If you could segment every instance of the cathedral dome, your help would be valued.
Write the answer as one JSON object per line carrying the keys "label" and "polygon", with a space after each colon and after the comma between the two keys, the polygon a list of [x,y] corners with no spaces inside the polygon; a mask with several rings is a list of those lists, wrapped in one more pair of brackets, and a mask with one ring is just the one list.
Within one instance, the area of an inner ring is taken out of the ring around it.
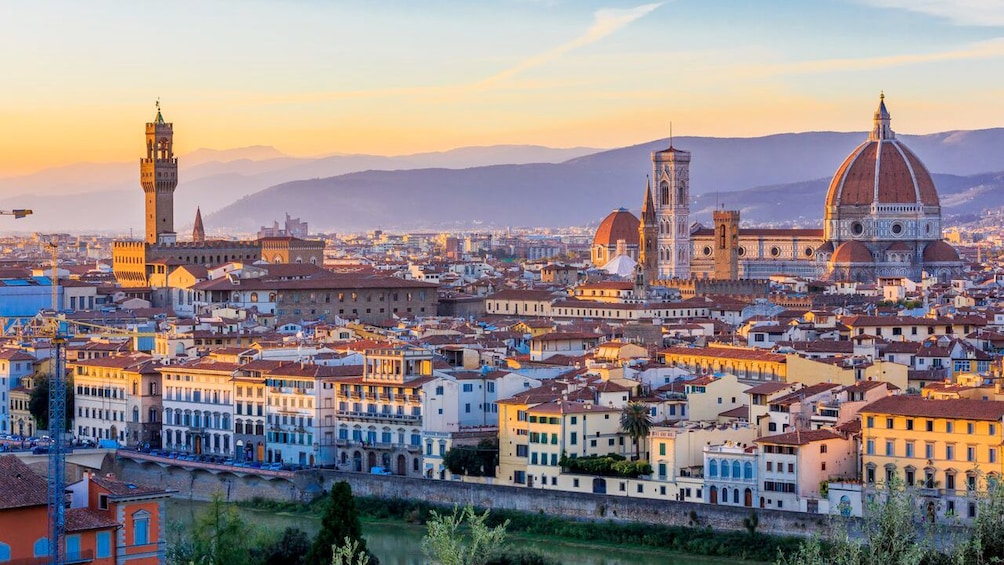
{"label": "cathedral dome", "polygon": [[960,259],[956,250],[950,245],[940,240],[928,244],[923,253],[923,258],[925,263],[939,263],[958,262]]}
{"label": "cathedral dome", "polygon": [[890,116],[886,108],[883,95],[874,116],[874,126],[867,140],[852,151],[839,168],[831,181],[826,200],[827,208],[849,206],[893,205],[897,204],[931,206],[940,206],[938,195],[932,177],[923,164],[903,143],[896,139],[890,127]]}
{"label": "cathedral dome", "polygon": [[860,241],[850,240],[839,245],[834,252],[831,261],[834,263],[873,263],[873,257],[867,246]]}
{"label": "cathedral dome", "polygon": [[626,245],[638,247],[640,238],[639,231],[640,220],[625,208],[620,208],[610,213],[601,223],[594,235],[593,246],[603,246],[616,247],[618,240],[624,240]]}

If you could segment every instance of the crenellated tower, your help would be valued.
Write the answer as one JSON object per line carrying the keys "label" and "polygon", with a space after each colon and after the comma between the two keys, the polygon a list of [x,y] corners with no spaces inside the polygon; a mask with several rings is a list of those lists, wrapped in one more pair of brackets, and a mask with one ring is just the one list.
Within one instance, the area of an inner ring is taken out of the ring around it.
{"label": "crenellated tower", "polygon": [[655,212],[658,229],[657,261],[659,279],[690,278],[690,267],[689,176],[690,152],[674,148],[671,141],[669,149],[652,152],[652,179],[656,187],[654,198]]}
{"label": "crenellated tower", "polygon": [[714,254],[714,278],[720,280],[735,280],[739,279],[738,260],[740,211],[736,210],[714,210],[713,217],[715,235]]}
{"label": "crenellated tower", "polygon": [[145,240],[147,244],[175,243],[176,235],[174,228],[174,211],[173,200],[178,181],[178,163],[173,151],[173,124],[164,121],[158,100],[157,107],[157,114],[154,122],[146,124],[146,156],[140,162],[141,182],[145,195]]}

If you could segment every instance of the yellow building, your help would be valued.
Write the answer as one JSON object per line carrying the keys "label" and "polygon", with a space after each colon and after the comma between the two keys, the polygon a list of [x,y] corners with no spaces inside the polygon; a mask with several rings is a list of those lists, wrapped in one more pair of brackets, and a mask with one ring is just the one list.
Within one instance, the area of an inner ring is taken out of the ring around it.
{"label": "yellow building", "polygon": [[729,373],[746,380],[787,380],[787,364],[785,355],[768,352],[754,348],[724,347],[705,347],[701,348],[679,347],[672,347],[659,352],[666,365],[683,368],[696,373]]}
{"label": "yellow building", "polygon": [[985,490],[988,482],[1000,478],[1002,471],[1001,446],[1004,435],[1004,401],[964,399],[930,400],[915,396],[891,396],[871,403],[860,410],[862,429],[862,477],[866,485],[884,484],[894,480],[902,481],[924,499],[924,505],[930,517],[958,516],[964,519],[974,518],[978,507],[974,494]]}

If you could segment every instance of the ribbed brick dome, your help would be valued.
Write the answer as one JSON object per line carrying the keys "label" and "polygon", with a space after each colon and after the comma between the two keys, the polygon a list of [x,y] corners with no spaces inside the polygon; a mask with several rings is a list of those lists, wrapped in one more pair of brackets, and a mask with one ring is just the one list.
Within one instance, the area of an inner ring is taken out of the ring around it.
{"label": "ribbed brick dome", "polygon": [[638,246],[640,237],[639,232],[640,220],[625,208],[620,208],[610,213],[601,223],[594,236],[593,245],[616,246],[618,240],[625,240],[626,245]]}
{"label": "ribbed brick dome", "polygon": [[855,240],[851,240],[843,243],[838,246],[832,255],[831,262],[836,263],[869,263],[873,262],[873,257],[867,246],[860,242]]}
{"label": "ribbed brick dome", "polygon": [[923,253],[923,258],[925,263],[932,263],[955,262],[960,260],[958,253],[952,246],[945,242],[939,240],[931,243],[926,247]]}
{"label": "ribbed brick dome", "polygon": [[861,144],[847,157],[834,176],[830,184],[826,202],[826,206],[866,206],[874,204],[920,204],[926,206],[940,206],[935,184],[925,166],[904,144],[897,140],[890,126],[890,116],[885,106],[883,96],[874,118],[875,124],[868,141]]}

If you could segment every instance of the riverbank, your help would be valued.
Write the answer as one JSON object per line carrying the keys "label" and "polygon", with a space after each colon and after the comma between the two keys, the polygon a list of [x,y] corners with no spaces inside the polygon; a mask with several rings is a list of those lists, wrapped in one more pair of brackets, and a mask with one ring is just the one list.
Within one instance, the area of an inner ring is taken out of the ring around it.
{"label": "riverbank", "polygon": [[[511,532],[508,538],[513,547],[531,548],[565,565],[729,565],[737,562],[732,558],[699,556],[655,548],[632,547],[609,543],[593,543]],[[422,525],[401,520],[384,520],[365,516],[362,520],[364,536],[370,549],[380,559],[381,565],[431,565],[419,549],[427,529]],[[304,530],[312,537],[320,527],[320,519],[313,510],[300,508],[293,511],[278,511],[274,509],[258,509],[242,504],[239,510],[245,519],[254,524],[278,530],[294,527]],[[168,520],[188,525],[194,523],[194,517],[206,507],[209,503],[175,498],[168,501],[167,510]]]}
{"label": "riverbank", "polygon": [[[788,554],[796,550],[803,538],[767,535],[756,532],[756,513],[749,514],[746,532],[720,532],[700,523],[700,518],[695,515],[692,524],[688,527],[605,521],[586,521],[510,510],[492,509],[488,525],[496,525],[508,521],[508,531],[512,534],[539,541],[543,545],[558,541],[569,543],[618,548],[642,548],[660,550],[671,553],[718,558],[729,558],[729,562],[772,562],[780,552]],[[405,523],[422,527],[433,511],[448,512],[453,508],[420,501],[366,497],[356,497],[356,505],[363,519],[376,523]],[[239,503],[242,508],[299,516],[319,517],[323,508],[323,499],[308,504],[254,499]]]}

